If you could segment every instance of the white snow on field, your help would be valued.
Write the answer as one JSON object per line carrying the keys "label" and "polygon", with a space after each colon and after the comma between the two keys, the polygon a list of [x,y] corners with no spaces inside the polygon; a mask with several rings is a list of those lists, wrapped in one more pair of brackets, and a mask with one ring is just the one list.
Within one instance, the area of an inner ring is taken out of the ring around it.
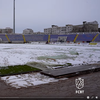
{"label": "white snow on field", "polygon": [[[5,67],[9,65],[15,65],[24,64],[32,62],[38,62],[42,63],[46,65],[55,65],[53,64],[60,65],[67,65],[65,64],[70,63],[74,66],[78,66],[76,65],[95,63],[99,61],[100,61],[100,46],[99,44],[95,46],[89,46],[91,45],[84,43],[86,44],[48,44],[50,45],[46,44],[0,44],[0,67]],[[19,75],[11,76],[1,77],[1,79],[5,81],[8,84],[12,86],[17,88],[30,86],[35,85],[44,84],[46,83],[58,81],[57,79],[52,78],[42,75],[38,73],[32,73],[34,74],[29,74]]]}

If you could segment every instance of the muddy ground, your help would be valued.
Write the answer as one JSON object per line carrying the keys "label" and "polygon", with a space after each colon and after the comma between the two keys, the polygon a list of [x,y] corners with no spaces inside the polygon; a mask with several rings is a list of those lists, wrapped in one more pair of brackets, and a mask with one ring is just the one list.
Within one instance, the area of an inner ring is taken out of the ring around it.
{"label": "muddy ground", "polygon": [[[68,79],[64,80],[59,80],[61,81],[46,84],[42,85],[35,86],[24,88],[17,89],[10,86],[5,83],[4,81],[0,80],[0,97],[25,97],[23,98],[28,97],[33,97],[33,98],[37,97],[41,98],[42,97],[46,97],[44,98],[48,97],[51,98],[51,97],[55,98],[54,97],[60,98],[59,97],[69,98],[68,97],[72,98],[77,97],[84,97],[86,98],[88,96],[92,97],[96,97],[96,96],[100,97],[100,72],[95,72],[93,73],[88,74],[84,75],[83,75],[72,77]],[[75,93],[77,89],[75,83],[75,79],[79,78],[79,77],[85,80],[84,88],[80,89],[85,91],[83,92],[85,93],[79,94]]]}

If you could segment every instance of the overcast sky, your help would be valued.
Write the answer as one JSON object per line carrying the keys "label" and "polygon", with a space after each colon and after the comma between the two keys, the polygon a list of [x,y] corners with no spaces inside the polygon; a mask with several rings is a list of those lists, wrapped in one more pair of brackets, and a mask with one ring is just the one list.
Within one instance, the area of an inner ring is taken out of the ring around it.
{"label": "overcast sky", "polygon": [[[44,28],[48,28],[52,26],[51,25],[65,26],[67,24],[71,24],[75,25],[82,24],[84,20],[85,21],[89,21],[88,22],[97,20],[100,25],[100,0],[15,0],[16,2],[16,33],[22,33],[24,29],[29,28],[33,29],[34,32],[38,32],[39,31],[43,32],[44,30]],[[0,0],[0,28],[10,27],[13,28],[13,0]]]}

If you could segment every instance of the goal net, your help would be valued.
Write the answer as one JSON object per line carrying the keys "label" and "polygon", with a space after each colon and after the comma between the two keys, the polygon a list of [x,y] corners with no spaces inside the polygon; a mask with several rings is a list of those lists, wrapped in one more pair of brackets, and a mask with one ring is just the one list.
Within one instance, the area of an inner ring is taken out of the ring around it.
{"label": "goal net", "polygon": [[58,38],[58,42],[66,42],[67,38],[67,36],[59,36]]}
{"label": "goal net", "polygon": [[67,36],[60,36],[57,38],[52,38],[51,37],[50,42],[66,42],[67,38]]}

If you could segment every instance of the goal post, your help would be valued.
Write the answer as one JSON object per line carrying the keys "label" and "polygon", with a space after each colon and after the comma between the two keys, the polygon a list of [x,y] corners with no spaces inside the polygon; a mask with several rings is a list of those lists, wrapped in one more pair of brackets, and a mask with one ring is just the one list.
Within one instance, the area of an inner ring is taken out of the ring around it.
{"label": "goal post", "polygon": [[67,36],[58,36],[58,38],[52,38],[51,37],[50,42],[66,42],[67,40]]}
{"label": "goal post", "polygon": [[58,42],[66,42],[67,38],[67,36],[59,36],[58,38]]}

